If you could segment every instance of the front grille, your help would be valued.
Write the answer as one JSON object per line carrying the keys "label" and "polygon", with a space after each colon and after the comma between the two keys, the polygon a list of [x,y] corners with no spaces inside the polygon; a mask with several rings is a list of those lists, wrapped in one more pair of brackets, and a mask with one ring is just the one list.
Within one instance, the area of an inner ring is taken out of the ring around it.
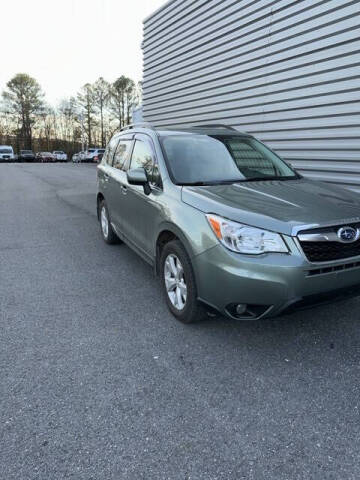
{"label": "front grille", "polygon": [[339,242],[331,242],[327,241],[321,242],[308,242],[300,241],[300,244],[307,258],[312,262],[323,262],[344,259],[354,257],[360,255],[360,240],[350,244],[346,244]]}

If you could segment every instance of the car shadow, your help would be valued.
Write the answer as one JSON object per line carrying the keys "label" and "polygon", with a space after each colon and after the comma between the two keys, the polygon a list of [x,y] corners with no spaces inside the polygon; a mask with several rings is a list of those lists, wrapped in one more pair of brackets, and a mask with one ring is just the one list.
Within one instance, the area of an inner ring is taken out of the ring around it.
{"label": "car shadow", "polygon": [[245,348],[247,352],[256,352],[256,362],[260,359],[267,363],[272,357],[282,361],[292,360],[299,362],[303,365],[322,362],[325,366],[327,359],[332,358],[338,354],[342,362],[359,356],[360,331],[359,327],[360,297],[338,301],[334,303],[297,311],[293,313],[273,318],[248,321],[235,320],[219,315],[213,316],[194,324],[184,325],[176,321],[168,311],[161,290],[160,282],[154,275],[152,268],[148,265],[126,245],[119,245],[123,259],[131,268],[134,281],[137,285],[142,285],[144,302],[154,298],[149,313],[150,317],[154,316],[162,318],[163,322],[160,328],[166,329],[167,333],[175,336],[180,333],[184,337],[184,341],[199,342],[203,345],[216,350],[220,348],[239,351]]}

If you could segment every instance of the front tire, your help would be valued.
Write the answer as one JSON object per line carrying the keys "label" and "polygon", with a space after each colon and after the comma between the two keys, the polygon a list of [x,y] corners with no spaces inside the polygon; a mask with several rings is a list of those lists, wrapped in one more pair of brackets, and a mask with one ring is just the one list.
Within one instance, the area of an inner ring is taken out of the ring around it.
{"label": "front tire", "polygon": [[203,320],[206,315],[206,311],[197,299],[197,291],[195,279],[190,259],[186,251],[180,241],[174,240],[165,245],[162,252],[160,262],[160,274],[167,304],[169,309],[176,319],[186,324],[197,322]]}
{"label": "front tire", "polygon": [[99,205],[99,217],[100,225],[102,236],[105,242],[110,245],[115,244],[120,242],[119,238],[114,231],[111,225],[110,219],[107,206],[105,200],[102,200]]}

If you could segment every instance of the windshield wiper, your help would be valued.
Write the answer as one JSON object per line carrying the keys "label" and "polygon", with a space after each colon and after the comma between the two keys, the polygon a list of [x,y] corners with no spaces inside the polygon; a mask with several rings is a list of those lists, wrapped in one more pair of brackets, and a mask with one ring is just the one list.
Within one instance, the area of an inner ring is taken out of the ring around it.
{"label": "windshield wiper", "polygon": [[285,180],[290,180],[299,179],[299,177],[295,176],[290,176],[292,177],[286,176],[266,176],[262,177],[258,176],[260,177],[250,177],[243,180],[244,182],[259,181],[278,180],[287,181]]}
{"label": "windshield wiper", "polygon": [[244,181],[247,179],[231,179],[233,180],[229,180],[209,181],[202,181],[196,182],[182,183],[178,185],[185,186],[204,186],[223,185],[232,184]]}

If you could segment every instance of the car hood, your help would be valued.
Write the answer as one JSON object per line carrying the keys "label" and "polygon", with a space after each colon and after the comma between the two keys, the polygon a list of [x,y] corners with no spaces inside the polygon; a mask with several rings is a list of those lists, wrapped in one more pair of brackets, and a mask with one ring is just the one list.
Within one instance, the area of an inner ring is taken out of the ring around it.
{"label": "car hood", "polygon": [[182,201],[206,213],[213,213],[235,221],[289,235],[294,235],[299,227],[303,226],[312,227],[334,224],[342,224],[360,222],[360,195],[336,186],[303,178],[294,180],[281,181],[277,180],[267,181],[246,182],[229,185],[220,185],[197,187],[182,187]]}

